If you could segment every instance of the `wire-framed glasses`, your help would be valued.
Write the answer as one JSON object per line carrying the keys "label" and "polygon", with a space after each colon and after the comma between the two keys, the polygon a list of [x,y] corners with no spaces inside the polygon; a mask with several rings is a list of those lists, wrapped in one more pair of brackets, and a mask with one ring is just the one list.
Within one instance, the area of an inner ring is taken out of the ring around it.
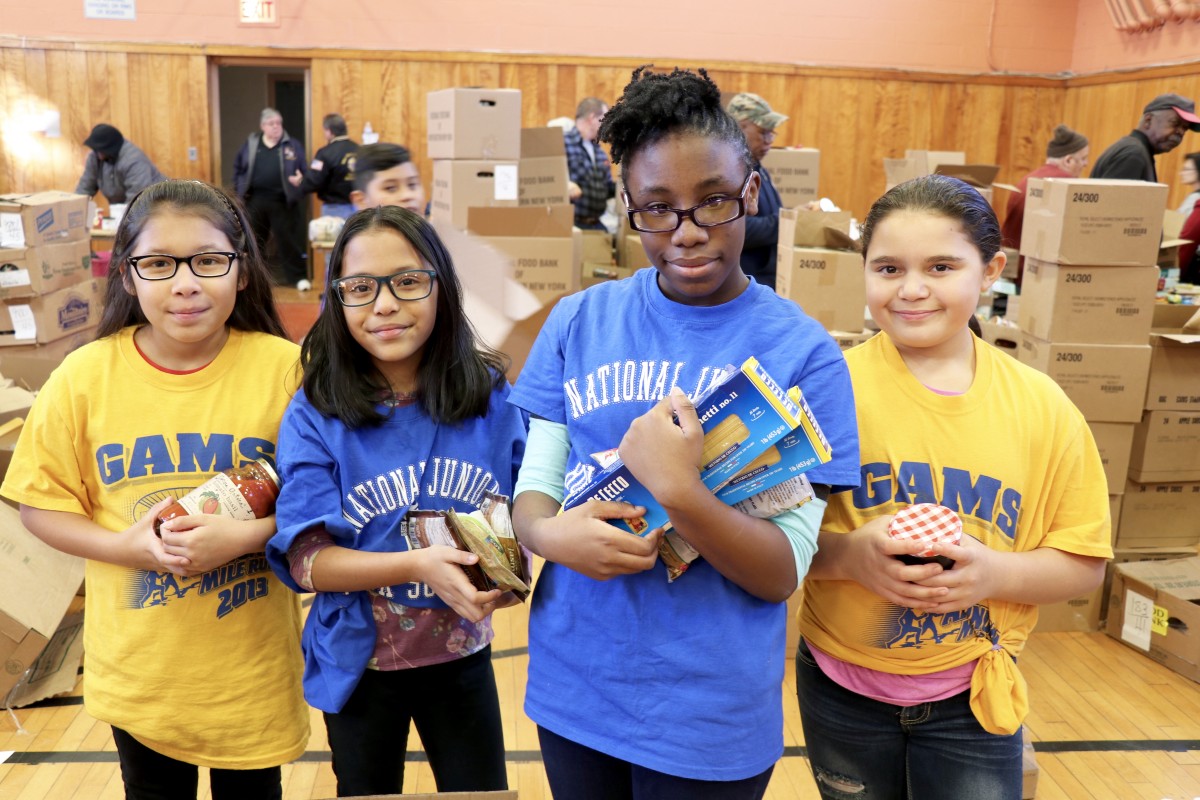
{"label": "wire-framed glasses", "polygon": [[[746,176],[740,192],[737,197],[716,197],[701,203],[688,209],[677,209],[662,205],[643,208],[629,208],[627,214],[631,227],[638,231],[655,233],[672,232],[679,228],[685,218],[691,219],[694,224],[700,227],[713,227],[729,223],[744,216],[746,212],[745,198],[753,171]],[[631,205],[627,191],[624,197],[626,206]]]}
{"label": "wire-framed glasses", "polygon": [[165,254],[151,254],[133,257],[129,257],[127,261],[141,279],[151,281],[174,278],[180,264],[187,264],[194,275],[200,278],[215,278],[224,276],[229,273],[234,260],[240,255],[235,252],[204,252],[185,257]]}
{"label": "wire-framed glasses", "polygon": [[430,296],[436,275],[434,270],[405,270],[388,276],[379,277],[367,275],[348,276],[337,279],[332,284],[334,295],[343,306],[350,307],[364,306],[374,303],[378,297],[382,286],[386,284],[394,297],[401,301],[418,301]]}

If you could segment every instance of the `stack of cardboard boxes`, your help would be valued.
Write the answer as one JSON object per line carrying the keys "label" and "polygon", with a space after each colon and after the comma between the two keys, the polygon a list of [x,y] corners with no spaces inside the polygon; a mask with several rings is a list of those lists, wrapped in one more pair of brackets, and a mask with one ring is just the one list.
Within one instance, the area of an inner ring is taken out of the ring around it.
{"label": "stack of cardboard boxes", "polygon": [[828,331],[836,331],[848,343],[855,343],[869,335],[864,332],[865,314],[865,277],[862,256],[850,234],[850,212],[825,212],[785,208],[780,212],[776,284],[777,293],[796,302]]}
{"label": "stack of cardboard boxes", "polygon": [[[1018,317],[1021,333],[1019,359],[1052,376],[1087,419],[1101,453],[1109,489],[1115,544],[1120,544],[1124,526],[1120,513],[1135,430],[1141,420],[1151,357],[1149,338],[1158,279],[1157,256],[1167,186],[1143,182],[1069,179],[1029,180],[1021,250],[1025,263]],[[1087,597],[1043,608],[1038,629],[1096,630],[1100,624],[1102,588]]]}
{"label": "stack of cardboard boxes", "polygon": [[63,192],[49,191],[33,194],[0,196],[0,302],[0,346],[26,346],[50,343],[89,329],[98,323],[102,299],[102,284],[92,277],[90,242],[87,217],[88,197]]}
{"label": "stack of cardboard boxes", "polygon": [[430,220],[437,226],[448,226],[477,234],[513,261],[513,277],[531,291],[543,304],[579,288],[578,248],[572,236],[566,161],[561,129],[521,129],[521,92],[514,89],[453,88],[430,92],[427,97],[428,154],[433,161],[433,184]]}

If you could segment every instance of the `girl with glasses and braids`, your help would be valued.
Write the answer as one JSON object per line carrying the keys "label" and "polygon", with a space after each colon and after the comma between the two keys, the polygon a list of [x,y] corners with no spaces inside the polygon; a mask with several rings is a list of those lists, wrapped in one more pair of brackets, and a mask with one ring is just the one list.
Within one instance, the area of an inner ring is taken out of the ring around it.
{"label": "girl with glasses and braids", "polygon": [[461,288],[450,257],[433,228],[420,215],[393,205],[362,210],[349,218],[334,246],[324,307],[302,346],[303,387],[286,411],[280,431],[279,471],[283,484],[277,507],[279,530],[266,551],[273,569],[293,590],[317,592],[304,632],[305,698],[324,713],[339,796],[396,794],[402,790],[409,722],[417,727],[440,793],[507,789],[499,700],[490,658],[491,611],[516,601],[511,594],[476,591],[461,566],[477,563],[477,556],[443,545],[409,551],[401,524],[417,521],[419,510],[470,512],[480,509],[488,492],[510,497],[526,439],[522,412],[508,404],[504,357],[481,344],[464,314]]}
{"label": "girl with glasses and braids", "polygon": [[[599,129],[622,172],[632,226],[639,232],[650,266],[623,281],[605,283],[559,301],[532,349],[510,401],[532,414],[528,452],[518,483],[513,522],[524,544],[547,560],[532,599],[526,711],[536,723],[552,793],[559,798],[759,798],[765,792],[775,761],[783,754],[782,685],[785,662],[786,602],[807,570],[829,488],[858,485],[858,449],[849,376],[837,345],[795,304],[747,278],[740,266],[746,215],[756,213],[759,184],[743,132],[721,107],[719,89],[703,72],[656,73],[640,68]],[[832,445],[834,460],[809,473],[820,497],[766,519],[751,517],[717,500],[698,479],[704,435],[691,401],[751,355],[783,386],[800,386]],[[611,524],[645,510],[614,502],[590,501],[559,514],[564,497],[580,492],[609,461],[614,450],[668,513],[674,528],[701,556],[672,583],[655,557],[661,529],[640,538]]]}
{"label": "girl with glasses and braids", "polygon": [[132,200],[115,236],[113,264],[96,341],[70,353],[37,395],[1,490],[20,505],[23,523],[51,547],[86,558],[85,707],[92,716],[112,726],[127,798],[196,797],[199,767],[209,767],[213,798],[281,797],[281,765],[302,755],[310,732],[300,687],[300,608],[296,597],[271,574],[262,550],[275,529],[275,517],[242,521],[216,514],[192,514],[164,522],[157,537],[152,522],[171,503],[219,471],[274,457],[280,419],[298,381],[296,345],[287,340],[272,299],[270,280],[240,204],[220,189],[197,181],[172,180],[153,184]]}

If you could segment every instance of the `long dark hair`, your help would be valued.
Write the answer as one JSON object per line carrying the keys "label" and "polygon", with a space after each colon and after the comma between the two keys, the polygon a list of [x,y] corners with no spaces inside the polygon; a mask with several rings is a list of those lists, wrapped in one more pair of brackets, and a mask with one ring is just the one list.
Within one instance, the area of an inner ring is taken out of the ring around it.
{"label": "long dark hair", "polygon": [[623,175],[628,159],[640,149],[676,133],[691,133],[729,142],[737,149],[748,171],[754,168],[755,163],[738,122],[726,113],[722,106],[720,89],[703,68],[696,73],[676,68],[671,73],[653,73],[648,64],[635,69],[621,97],[604,116],[599,131],[599,140],[610,145],[613,162],[621,166]]}
{"label": "long dark hair", "polygon": [[343,275],[345,246],[355,237],[371,230],[392,230],[402,235],[436,274],[437,300],[435,324],[424,348],[417,373],[417,399],[432,419],[451,424],[486,414],[492,390],[503,384],[508,358],[481,343],[463,310],[462,289],[450,256],[434,228],[422,217],[398,206],[383,206],[359,211],[346,222],[332,249],[323,308],[302,345],[303,387],[310,402],[321,413],[338,419],[351,428],[379,424],[388,417],[378,409],[380,395],[391,390],[387,379],[349,332],[343,308],[335,295],[332,282]]}
{"label": "long dark hair", "polygon": [[130,325],[148,324],[137,297],[126,290],[132,281],[127,263],[148,220],[161,211],[172,211],[200,216],[224,234],[238,255],[235,263],[242,286],[237,293],[233,310],[227,322],[232,329],[266,333],[286,338],[286,333],[274,303],[270,277],[240,202],[219,187],[193,180],[166,180],[147,187],[130,202],[116,232],[111,262],[114,273],[108,282],[104,308],[97,332],[97,339],[111,335]]}
{"label": "long dark hair", "polygon": [[895,186],[873,204],[861,227],[861,238],[865,260],[875,228],[893,212],[907,210],[928,211],[957,221],[980,254],[985,265],[989,263],[1001,249],[1001,237],[999,224],[991,206],[975,188],[956,178],[938,174],[932,174],[907,181]]}

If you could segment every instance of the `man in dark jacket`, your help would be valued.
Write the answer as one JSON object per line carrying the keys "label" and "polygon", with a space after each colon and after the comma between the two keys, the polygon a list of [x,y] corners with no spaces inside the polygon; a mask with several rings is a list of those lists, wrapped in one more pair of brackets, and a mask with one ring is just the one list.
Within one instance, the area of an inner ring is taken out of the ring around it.
{"label": "man in dark jacket", "polygon": [[787,116],[774,112],[762,97],[751,93],[738,93],[728,102],[726,110],[739,124],[745,136],[761,180],[758,198],[758,210],[756,215],[746,217],[745,236],[741,261],[743,272],[759,283],[774,289],[776,280],[776,259],[781,199],[761,161],[769,151],[774,140],[776,127],[787,120]]}
{"label": "man in dark jacket", "polygon": [[1193,101],[1177,94],[1164,94],[1156,97],[1145,106],[1137,128],[1111,145],[1096,161],[1090,175],[1093,178],[1139,180],[1157,183],[1154,155],[1168,152],[1178,146],[1187,130],[1200,131],[1200,118],[1196,115]]}
{"label": "man in dark jacket", "polygon": [[608,105],[596,97],[589,97],[578,103],[574,127],[564,132],[564,145],[568,163],[569,182],[568,191],[570,200],[574,207],[574,225],[585,230],[606,230],[600,220],[605,211],[608,199],[615,196],[615,182],[612,176],[609,158],[597,140],[601,120],[608,110]]}
{"label": "man in dark jacket", "polygon": [[95,126],[83,144],[91,150],[87,158],[84,171],[75,189],[75,193],[92,196],[99,190],[110,203],[126,203],[144,188],[165,178],[140,148],[124,138],[119,129],[105,122]]}
{"label": "man in dark jacket", "polygon": [[315,153],[307,175],[298,170],[289,177],[289,182],[307,193],[315,192],[322,203],[321,215],[349,218],[355,211],[350,195],[354,188],[353,171],[355,153],[360,145],[349,138],[346,122],[340,114],[327,114],[322,121],[326,144]]}
{"label": "man in dark jacket", "polygon": [[252,133],[236,155],[233,168],[234,189],[245,204],[252,227],[265,256],[269,242],[274,242],[274,257],[267,257],[278,284],[297,287],[301,292],[310,289],[303,227],[304,221],[300,202],[305,192],[298,186],[293,186],[287,179],[298,171],[305,176],[305,153],[302,145],[284,131],[282,115],[275,109],[265,108],[260,117],[261,133]]}

